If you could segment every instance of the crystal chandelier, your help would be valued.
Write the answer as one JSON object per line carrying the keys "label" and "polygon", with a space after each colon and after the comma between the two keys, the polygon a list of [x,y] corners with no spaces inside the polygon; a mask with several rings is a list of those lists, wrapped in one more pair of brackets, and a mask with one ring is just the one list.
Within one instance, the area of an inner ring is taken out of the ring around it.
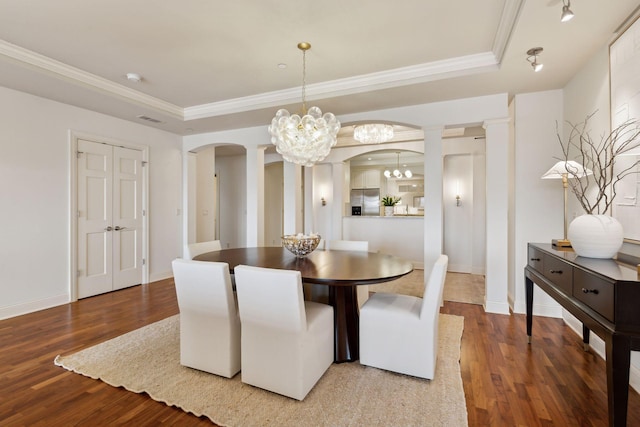
{"label": "crystal chandelier", "polygon": [[394,131],[393,126],[385,124],[367,124],[358,126],[354,130],[354,139],[362,143],[382,143],[391,140],[394,135]]}
{"label": "crystal chandelier", "polygon": [[[397,164],[396,169],[392,172],[388,169],[387,168],[384,172],[384,176],[387,178],[391,178],[392,174],[396,179],[401,179],[403,176],[403,174],[400,170],[399,163],[399,152],[396,152],[397,156]],[[406,169],[404,173],[405,178],[411,178],[413,175],[410,169]]]}
{"label": "crystal chandelier", "polygon": [[307,112],[306,105],[306,51],[312,47],[308,42],[300,42],[297,47],[303,52],[302,110],[302,118],[297,114],[292,115],[285,109],[278,110],[268,129],[272,137],[271,141],[276,147],[277,152],[287,161],[305,166],[312,166],[317,162],[323,160],[329,153],[331,148],[336,145],[338,132],[340,128],[340,123],[333,113],[322,114],[320,108],[313,106]]}

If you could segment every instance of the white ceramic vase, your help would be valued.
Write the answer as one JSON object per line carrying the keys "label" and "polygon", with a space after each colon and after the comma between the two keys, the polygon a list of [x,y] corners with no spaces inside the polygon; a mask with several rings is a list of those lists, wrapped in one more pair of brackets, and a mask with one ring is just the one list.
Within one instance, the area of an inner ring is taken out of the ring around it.
{"label": "white ceramic vase", "polygon": [[613,217],[606,215],[591,215],[587,214],[575,218],[570,224],[568,230],[568,237],[575,252],[580,256],[592,258],[611,258],[615,256],[621,247],[623,242],[623,229],[621,223]]}
{"label": "white ceramic vase", "polygon": [[393,216],[394,214],[394,206],[385,206],[384,209],[385,216]]}

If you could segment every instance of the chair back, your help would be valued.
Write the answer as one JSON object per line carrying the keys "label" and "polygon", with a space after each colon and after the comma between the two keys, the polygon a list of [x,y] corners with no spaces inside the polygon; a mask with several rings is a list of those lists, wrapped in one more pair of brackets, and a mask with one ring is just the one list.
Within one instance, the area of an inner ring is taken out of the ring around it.
{"label": "chair back", "polygon": [[189,244],[186,248],[186,255],[187,259],[191,260],[195,257],[203,253],[215,251],[219,251],[222,249],[221,244],[219,240],[209,241]]}
{"label": "chair back", "polygon": [[332,240],[328,242],[328,250],[357,251],[368,252],[369,248],[369,241],[341,240]]}
{"label": "chair back", "polygon": [[420,316],[422,320],[430,317],[430,313],[438,313],[442,298],[448,263],[448,256],[443,254],[439,256],[439,257],[433,267],[424,292]]}
{"label": "chair back", "polygon": [[230,317],[235,316],[237,312],[228,265],[227,263],[175,259],[172,264],[177,297],[180,311],[186,311],[210,313],[217,313],[221,316]]}
{"label": "chair back", "polygon": [[307,323],[302,286],[301,275],[300,271],[265,268],[242,265],[238,265],[234,268],[240,317],[242,323],[254,323],[278,329],[298,332],[307,329]]}

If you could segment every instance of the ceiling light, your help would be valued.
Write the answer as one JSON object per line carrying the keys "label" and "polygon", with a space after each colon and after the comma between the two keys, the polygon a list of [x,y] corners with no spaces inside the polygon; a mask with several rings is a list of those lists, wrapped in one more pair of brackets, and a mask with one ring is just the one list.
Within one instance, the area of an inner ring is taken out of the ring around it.
{"label": "ceiling light", "polygon": [[530,49],[526,52],[528,56],[527,59],[531,64],[531,65],[535,72],[539,72],[543,67],[543,63],[538,63],[538,59],[537,56],[541,54],[544,48],[540,47],[535,47],[537,48],[532,48]]}
{"label": "ceiling light", "polygon": [[139,74],[135,73],[127,73],[126,76],[127,79],[132,82],[136,83],[140,83],[142,79],[142,78]]}
{"label": "ceiling light", "polygon": [[394,131],[393,126],[385,124],[366,124],[355,127],[354,132],[354,139],[360,142],[369,144],[374,143],[382,143],[391,140],[394,135]]}
{"label": "ceiling light", "polygon": [[566,22],[570,20],[574,17],[574,13],[570,10],[570,0],[565,1],[563,0],[563,5],[561,17],[561,22]]}
{"label": "ceiling light", "polygon": [[[399,156],[400,152],[396,152],[397,156],[397,164],[396,168],[395,168],[392,173],[389,169],[386,169],[383,174],[386,178],[390,178],[392,175],[396,178],[399,179],[403,177],[403,173],[400,171]],[[413,176],[412,172],[408,169],[406,169],[404,175],[406,178],[410,178]],[[404,168],[407,165],[403,165]]]}
{"label": "ceiling light", "polygon": [[309,43],[302,42],[297,45],[303,54],[302,107],[302,118],[297,114],[292,115],[285,109],[278,110],[268,129],[272,136],[271,141],[276,147],[277,152],[281,154],[286,161],[306,166],[312,166],[317,162],[322,160],[329,154],[330,150],[337,143],[337,134],[340,128],[340,123],[332,112],[323,114],[319,108],[314,106],[307,111],[306,106],[306,51],[312,47]]}

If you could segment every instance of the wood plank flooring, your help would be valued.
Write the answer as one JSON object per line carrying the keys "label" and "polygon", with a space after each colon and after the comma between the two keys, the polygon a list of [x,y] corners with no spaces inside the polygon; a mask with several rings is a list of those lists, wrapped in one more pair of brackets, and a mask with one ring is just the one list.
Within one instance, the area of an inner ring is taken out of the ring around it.
{"label": "wood plank flooring", "polygon": [[[82,300],[78,302],[6,320],[0,321],[0,426],[77,426],[132,425],[138,426],[177,425],[181,426],[212,425],[209,421],[154,401],[144,394],[138,394],[69,372],[52,364],[56,355],[72,353],[177,313],[178,309],[172,280],[166,280]],[[607,426],[607,418],[605,364],[596,354],[582,351],[581,339],[559,320],[539,317],[534,318],[534,337],[532,346],[527,345],[524,315],[503,316],[485,313],[480,305],[446,302],[442,312],[465,316],[465,327],[462,340],[461,365],[470,426]],[[640,425],[640,397],[630,390],[628,426]]]}

